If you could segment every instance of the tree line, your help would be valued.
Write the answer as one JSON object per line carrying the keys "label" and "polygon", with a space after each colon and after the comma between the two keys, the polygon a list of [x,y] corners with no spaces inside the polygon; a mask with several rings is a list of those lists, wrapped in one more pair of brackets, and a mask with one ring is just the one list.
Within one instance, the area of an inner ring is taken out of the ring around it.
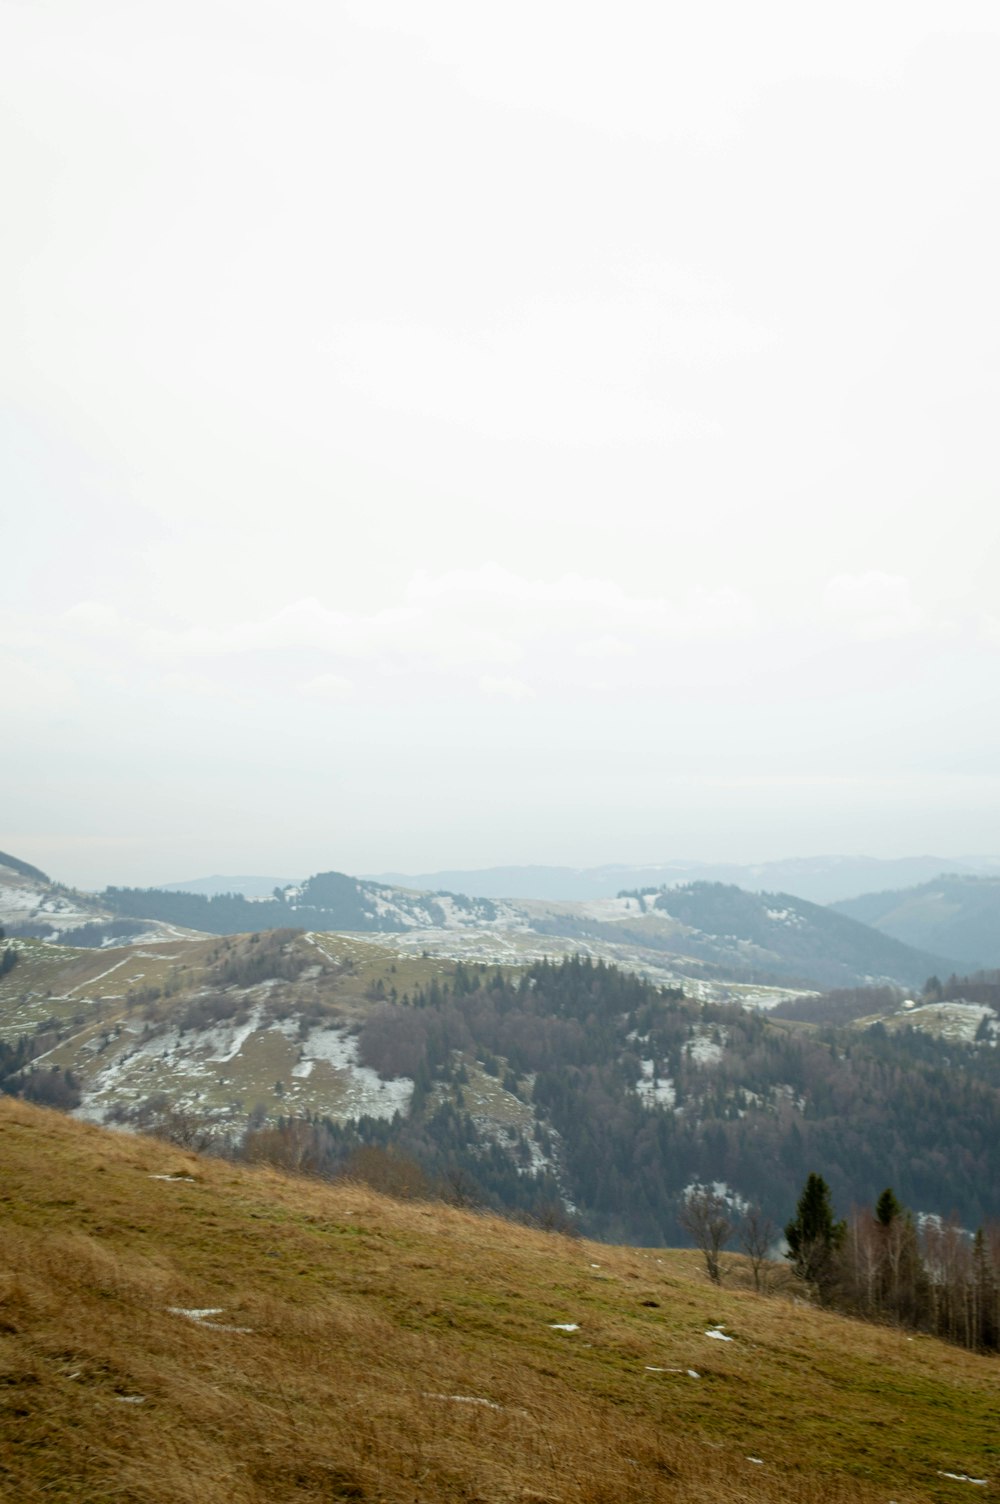
{"label": "tree line", "polygon": [[[784,1228],[785,1255],[796,1277],[825,1305],[862,1318],[895,1324],[984,1352],[1000,1351],[1000,1223],[979,1227],[974,1234],[961,1228],[956,1218],[914,1217],[888,1186],[871,1207],[855,1209],[847,1219],[836,1218],[828,1184],[820,1174],[809,1173],[794,1214]],[[710,1279],[720,1284],[723,1276],[722,1252],[735,1236],[751,1259],[756,1288],[761,1288],[762,1243],[773,1237],[777,1230],[752,1207],[740,1217],[723,1197],[699,1187],[689,1195],[681,1222],[703,1256]]]}

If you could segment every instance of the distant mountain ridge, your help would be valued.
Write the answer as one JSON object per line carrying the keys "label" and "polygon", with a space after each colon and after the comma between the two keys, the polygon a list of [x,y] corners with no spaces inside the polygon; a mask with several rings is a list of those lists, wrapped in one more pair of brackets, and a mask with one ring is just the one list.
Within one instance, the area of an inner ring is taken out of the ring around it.
{"label": "distant mountain ridge", "polygon": [[714,973],[749,982],[805,986],[836,987],[893,982],[915,990],[934,972],[954,970],[954,961],[937,953],[912,948],[859,922],[788,893],[752,893],[731,884],[696,882],[673,888],[622,894],[618,899],[546,908],[539,904],[529,905],[533,926],[539,932],[619,941],[705,963]]}
{"label": "distant mountain ridge", "polygon": [[177,890],[108,887],[100,897],[115,913],[135,918],[157,919],[210,933],[232,934],[286,927],[318,930],[393,933],[410,929],[459,928],[517,921],[520,917],[511,907],[486,898],[472,898],[461,895],[417,893],[331,871],[316,874],[299,883],[289,885],[267,898],[250,898],[231,892],[208,894]]}
{"label": "distant mountain ridge", "polygon": [[966,968],[1000,967],[1000,876],[972,876],[962,873],[947,873],[917,886],[866,894],[831,906],[837,911],[907,944],[934,947],[954,957]]}
{"label": "distant mountain ridge", "polygon": [[894,859],[823,855],[747,864],[682,861],[647,864],[607,864],[589,868],[537,865],[503,866],[480,869],[447,869],[419,874],[392,872],[373,875],[370,880],[413,888],[474,893],[493,898],[575,901],[613,897],[623,889],[680,885],[695,881],[722,882],[753,890],[790,893],[815,903],[828,904],[879,888],[900,887],[926,882],[943,872],[978,874],[1000,873],[1000,857],[978,856],[947,858],[930,855]]}
{"label": "distant mountain ridge", "polygon": [[89,946],[141,941],[159,933],[248,934],[280,929],[396,935],[404,948],[429,949],[442,956],[516,965],[543,955],[584,953],[672,984],[681,977],[749,986],[808,988],[891,982],[915,989],[934,972],[946,975],[960,966],[946,952],[912,947],[853,918],[784,892],[751,893],[732,884],[697,882],[580,901],[528,900],[518,902],[456,892],[412,890],[334,872],[320,873],[259,898],[233,893],[193,893],[185,889],[108,888],[94,896],[29,876],[8,865],[0,868],[0,920],[11,934]]}
{"label": "distant mountain ridge", "polygon": [[734,885],[698,882],[664,892],[649,900],[656,908],[712,937],[716,953],[720,942],[732,942],[735,956],[759,956],[759,964],[779,974],[813,978],[827,986],[846,986],[851,972],[869,982],[891,979],[916,988],[939,968],[954,969],[951,959],[896,940],[848,916],[787,893],[750,893]]}

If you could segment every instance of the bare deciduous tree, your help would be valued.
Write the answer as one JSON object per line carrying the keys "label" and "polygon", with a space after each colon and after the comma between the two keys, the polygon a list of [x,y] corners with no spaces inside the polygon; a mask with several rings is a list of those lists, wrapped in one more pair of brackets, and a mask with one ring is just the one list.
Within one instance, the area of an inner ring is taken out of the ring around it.
{"label": "bare deciduous tree", "polygon": [[690,1236],[704,1257],[709,1278],[715,1283],[721,1283],[720,1253],[732,1236],[734,1230],[729,1206],[724,1199],[708,1189],[699,1187],[688,1194],[679,1217],[680,1224]]}
{"label": "bare deciduous tree", "polygon": [[751,1264],[755,1290],[759,1292],[766,1282],[764,1273],[769,1251],[777,1236],[777,1227],[758,1205],[752,1205],[744,1212],[739,1228],[739,1241]]}

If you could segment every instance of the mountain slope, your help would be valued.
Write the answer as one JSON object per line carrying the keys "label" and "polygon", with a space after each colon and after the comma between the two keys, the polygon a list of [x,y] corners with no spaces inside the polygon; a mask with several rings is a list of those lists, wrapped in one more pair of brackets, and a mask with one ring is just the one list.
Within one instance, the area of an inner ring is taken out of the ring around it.
{"label": "mountain slope", "polygon": [[842,914],[785,893],[752,893],[729,884],[697,882],[658,892],[634,894],[630,900],[635,906],[629,916],[634,923],[645,924],[646,935],[656,934],[655,921],[664,924],[662,943],[738,975],[742,972],[832,986],[889,980],[917,988],[933,972],[953,964],[938,954],[919,951]]}
{"label": "mountain slope", "polygon": [[239,934],[251,930],[293,926],[305,929],[369,932],[398,932],[421,928],[507,925],[524,921],[511,906],[461,895],[416,893],[330,871],[314,875],[299,884],[290,885],[269,898],[253,899],[234,893],[208,895],[189,891],[108,887],[100,897],[116,914],[136,918],[157,919],[214,934]]}
{"label": "mountain slope", "polygon": [[[720,1003],[700,1003],[583,958],[500,971],[401,954],[371,938],[286,931],[136,947],[98,954],[25,943],[20,964],[0,980],[0,1084],[102,1121],[161,1127],[186,1137],[251,1143],[256,1130],[272,1134],[291,1118],[298,1126],[281,1148],[329,1172],[371,1147],[404,1151],[433,1179],[459,1181],[476,1204],[548,1218],[552,1208],[570,1208],[588,1233],[623,1242],[674,1240],[686,1186],[721,1181],[783,1226],[807,1174],[819,1167],[841,1205],[871,1205],[887,1182],[917,1211],[959,1214],[967,1227],[1000,1217],[1000,1059],[988,1021],[975,1045],[953,1034],[954,1017],[914,1017],[885,994],[867,1004],[882,1029],[820,1034]],[[941,1041],[908,1028],[911,1019],[929,1029],[948,1024]],[[977,1034],[987,1007],[965,1009]]]}
{"label": "mountain slope", "polygon": [[752,894],[724,884],[696,883],[583,902],[511,901],[447,892],[417,892],[327,871],[258,899],[239,894],[108,887],[100,896],[85,895],[24,873],[25,863],[0,868],[0,919],[12,933],[94,946],[292,928],[316,932],[376,933],[401,937],[399,948],[478,960],[517,962],[549,954],[582,952],[605,958],[669,985],[732,983],[759,988],[848,986],[881,979],[916,989],[930,973],[951,971],[955,963],[946,955],[918,951],[848,918],[786,894]]}
{"label": "mountain slope", "polygon": [[831,906],[837,911],[907,944],[936,950],[956,959],[962,968],[1000,967],[1000,877],[977,877],[954,873],[942,875],[919,886],[866,894]]}
{"label": "mountain slope", "polygon": [[613,897],[624,888],[672,886],[697,881],[722,882],[753,890],[781,890],[822,905],[850,897],[868,888],[921,883],[946,870],[973,873],[996,871],[1000,859],[985,857],[950,859],[931,856],[891,859],[858,856],[819,856],[746,864],[719,862],[678,861],[640,865],[610,864],[585,869],[549,866],[512,866],[477,869],[450,869],[420,874],[387,873],[375,876],[372,880],[411,888],[476,893],[496,898],[577,901]]}
{"label": "mountain slope", "polygon": [[128,935],[149,929],[150,925],[130,924],[127,920],[106,926],[112,915],[111,911],[92,895],[82,893],[55,882],[37,868],[9,854],[0,853],[0,923],[9,935],[28,935],[58,939],[65,935],[72,935],[78,944],[100,944],[111,938],[123,939]]}
{"label": "mountain slope", "polygon": [[960,1476],[988,1480],[978,1494],[992,1497],[1000,1371],[994,1361],[744,1290],[709,1288],[690,1254],[607,1248],[545,1235],[440,1205],[390,1201],[357,1184],[327,1186],[200,1158],[152,1140],[109,1134],[0,1099],[0,1144],[6,1201],[0,1257],[0,1471],[4,1492],[26,1504],[122,1500],[132,1504],[313,1504],[340,1499],[399,1504],[668,1504],[882,1504],[953,1500]]}

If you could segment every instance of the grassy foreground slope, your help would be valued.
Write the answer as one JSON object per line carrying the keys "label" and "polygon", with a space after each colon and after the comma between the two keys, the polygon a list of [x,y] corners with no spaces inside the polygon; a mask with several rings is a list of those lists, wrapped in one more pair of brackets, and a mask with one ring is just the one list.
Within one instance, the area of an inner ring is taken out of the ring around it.
{"label": "grassy foreground slope", "polygon": [[[974,1496],[995,1496],[999,1454],[1000,1369],[995,1361],[739,1289],[715,1290],[700,1276],[694,1255],[574,1242],[436,1204],[388,1201],[364,1187],[306,1182],[197,1157],[155,1140],[113,1134],[9,1100],[0,1101],[0,1494],[23,1501],[237,1504],[332,1500],[637,1504],[641,1501],[882,1501],[949,1500],[970,1492],[953,1474],[989,1479]],[[721,1322],[731,1342],[707,1336]]]}

